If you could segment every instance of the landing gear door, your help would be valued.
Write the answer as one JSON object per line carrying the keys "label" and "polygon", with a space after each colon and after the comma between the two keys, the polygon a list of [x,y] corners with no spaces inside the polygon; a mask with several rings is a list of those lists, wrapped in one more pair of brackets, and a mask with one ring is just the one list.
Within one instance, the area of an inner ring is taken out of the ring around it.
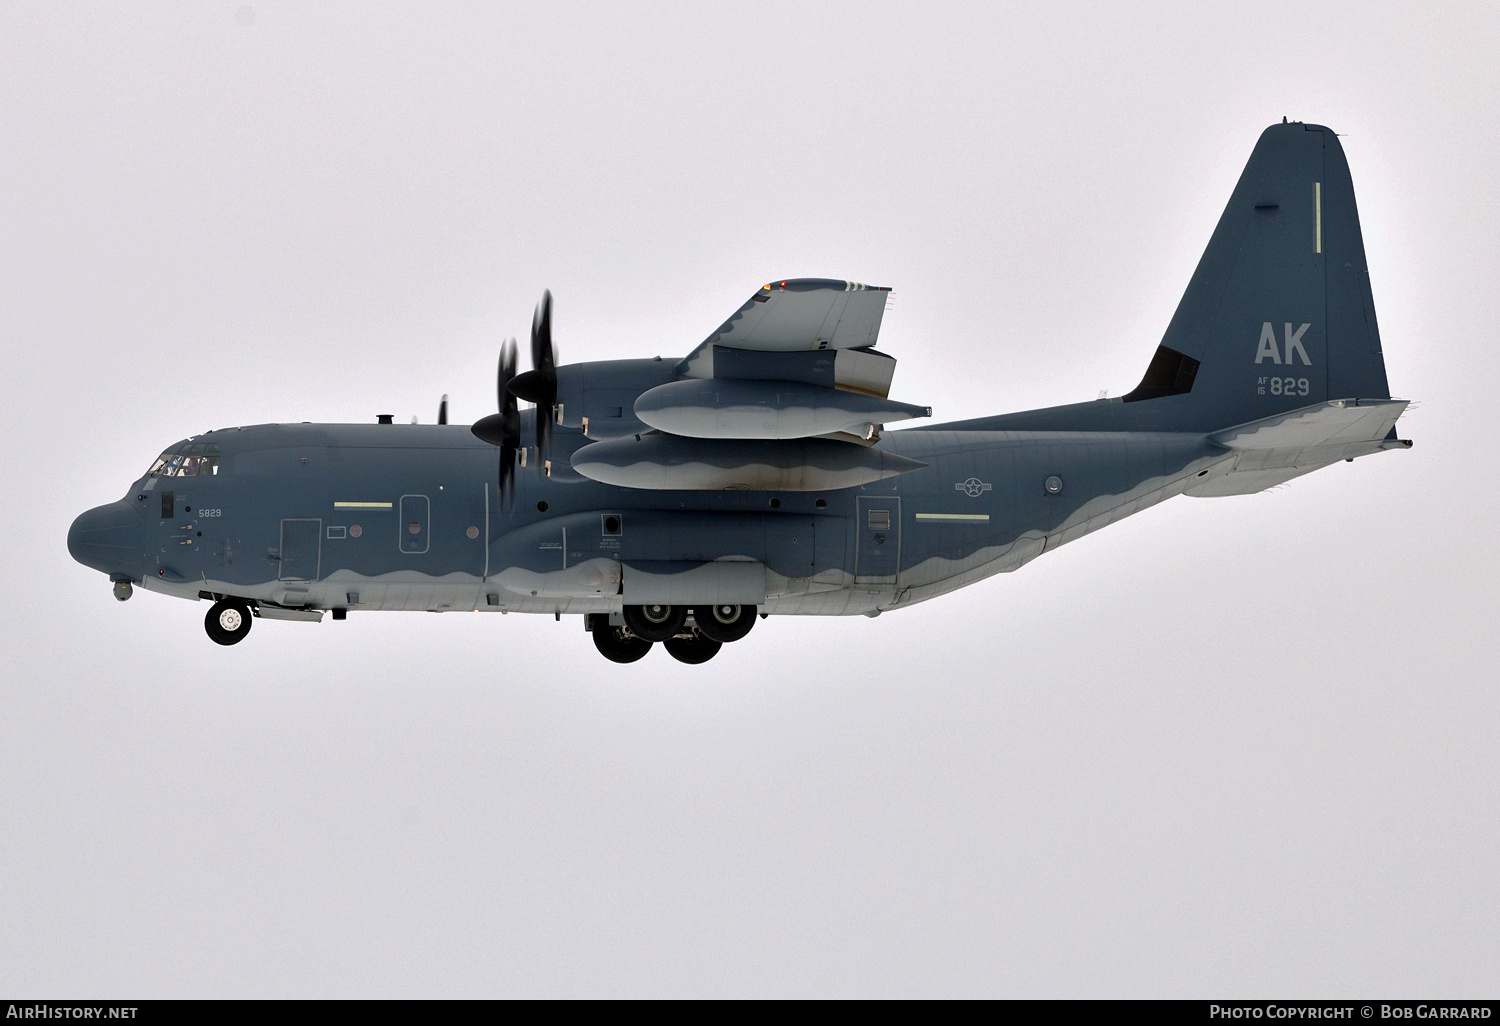
{"label": "landing gear door", "polygon": [[856,578],[858,583],[883,584],[895,584],[900,558],[900,499],[896,497],[861,497],[857,501],[857,533]]}
{"label": "landing gear door", "polygon": [[279,579],[285,581],[316,581],[319,575],[320,563],[321,519],[284,519],[281,524],[280,570]]}

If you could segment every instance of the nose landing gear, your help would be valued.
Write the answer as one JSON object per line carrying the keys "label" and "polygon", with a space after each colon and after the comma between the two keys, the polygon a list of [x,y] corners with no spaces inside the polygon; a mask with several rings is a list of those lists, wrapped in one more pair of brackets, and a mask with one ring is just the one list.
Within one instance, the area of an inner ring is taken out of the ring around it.
{"label": "nose landing gear", "polygon": [[233,645],[244,639],[251,629],[252,619],[248,605],[240,600],[226,599],[217,602],[210,608],[205,618],[205,629],[211,640],[220,645]]}

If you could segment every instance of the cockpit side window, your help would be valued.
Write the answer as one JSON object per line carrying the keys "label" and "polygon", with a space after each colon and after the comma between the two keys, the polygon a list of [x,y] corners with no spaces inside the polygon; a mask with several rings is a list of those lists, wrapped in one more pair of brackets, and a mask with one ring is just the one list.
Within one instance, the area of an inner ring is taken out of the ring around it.
{"label": "cockpit side window", "polygon": [[191,477],[201,475],[215,476],[218,472],[220,446],[216,444],[198,443],[183,446],[178,452],[167,452],[158,457],[148,472],[148,476],[177,477]]}

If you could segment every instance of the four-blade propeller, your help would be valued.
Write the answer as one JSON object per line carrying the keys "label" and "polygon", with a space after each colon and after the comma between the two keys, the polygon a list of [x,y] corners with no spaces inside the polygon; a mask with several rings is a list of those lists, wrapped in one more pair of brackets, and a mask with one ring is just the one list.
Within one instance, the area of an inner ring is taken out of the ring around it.
{"label": "four-blade propeller", "polygon": [[532,371],[517,375],[517,340],[511,339],[502,345],[497,376],[497,395],[499,411],[476,422],[470,429],[475,436],[500,449],[498,482],[502,508],[511,494],[517,457],[522,447],[520,414],[517,405],[517,398],[536,404],[535,437],[538,453],[544,460],[550,457],[551,429],[556,417],[557,374],[555,353],[551,337],[551,292],[545,290],[534,315],[531,338]]}

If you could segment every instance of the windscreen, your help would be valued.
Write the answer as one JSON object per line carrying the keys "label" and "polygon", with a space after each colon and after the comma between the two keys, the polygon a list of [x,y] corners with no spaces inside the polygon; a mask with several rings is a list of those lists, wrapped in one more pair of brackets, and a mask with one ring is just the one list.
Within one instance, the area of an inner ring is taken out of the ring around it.
{"label": "windscreen", "polygon": [[148,476],[177,477],[191,477],[201,475],[217,476],[219,463],[219,445],[206,443],[195,443],[181,446],[176,452],[168,451],[159,456],[148,471]]}

